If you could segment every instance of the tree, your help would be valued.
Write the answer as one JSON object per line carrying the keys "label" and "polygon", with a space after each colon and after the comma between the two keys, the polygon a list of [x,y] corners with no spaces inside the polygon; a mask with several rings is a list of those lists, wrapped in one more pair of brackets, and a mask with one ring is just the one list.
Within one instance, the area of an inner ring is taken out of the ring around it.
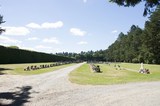
{"label": "tree", "polygon": [[129,31],[126,35],[121,32],[119,35],[119,36],[115,42],[110,46],[109,47],[106,51],[106,57],[107,61],[120,62],[139,62],[140,60],[139,54],[141,49],[140,50],[142,43],[141,38],[142,32],[142,28],[141,30],[138,26],[132,25]]}
{"label": "tree", "polygon": [[144,47],[146,48],[145,51],[145,57],[147,62],[150,63],[156,63],[160,64],[160,59],[159,61],[160,55],[160,5],[151,16],[150,15],[149,22],[148,20],[145,24],[145,28],[143,33]]}
{"label": "tree", "polygon": [[[3,16],[0,15],[0,25],[6,21],[3,21]],[[5,29],[2,29],[0,26],[0,33],[1,35],[3,31],[4,33]]]}
{"label": "tree", "polygon": [[158,6],[159,4],[160,6],[160,0],[111,0],[109,1],[117,4],[120,6],[129,7],[129,6],[133,6],[133,7],[141,2],[145,1],[143,2],[145,2],[144,11],[143,15],[146,16],[148,14],[152,13],[154,8]]}

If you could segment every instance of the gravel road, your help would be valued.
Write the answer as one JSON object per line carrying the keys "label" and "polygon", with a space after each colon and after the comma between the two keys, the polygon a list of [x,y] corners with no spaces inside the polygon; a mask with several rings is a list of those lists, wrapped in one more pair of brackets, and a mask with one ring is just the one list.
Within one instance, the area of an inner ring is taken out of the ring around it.
{"label": "gravel road", "polygon": [[70,72],[83,64],[84,63],[80,63],[73,66],[71,66],[55,71],[43,74],[37,75],[26,76],[14,75],[1,75],[0,78],[0,105],[5,106],[10,106],[8,105],[17,106],[23,106],[21,105],[28,106],[160,106],[160,82],[153,82],[135,83],[112,85],[101,86],[81,85],[73,84],[68,81],[68,76],[69,72]]}

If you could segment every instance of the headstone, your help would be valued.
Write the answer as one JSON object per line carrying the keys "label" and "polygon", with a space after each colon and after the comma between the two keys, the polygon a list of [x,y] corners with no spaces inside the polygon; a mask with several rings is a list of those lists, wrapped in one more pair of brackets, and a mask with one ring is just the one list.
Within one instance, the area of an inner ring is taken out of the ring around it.
{"label": "headstone", "polygon": [[140,70],[143,70],[144,69],[143,64],[142,62],[141,65]]}

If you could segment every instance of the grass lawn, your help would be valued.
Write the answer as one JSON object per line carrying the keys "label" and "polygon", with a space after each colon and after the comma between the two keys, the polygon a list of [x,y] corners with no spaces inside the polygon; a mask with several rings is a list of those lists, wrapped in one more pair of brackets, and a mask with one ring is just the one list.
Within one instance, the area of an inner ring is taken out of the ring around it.
{"label": "grass lawn", "polygon": [[122,63],[118,65],[122,66],[120,67],[124,66],[122,67],[133,69],[138,71],[133,72],[135,71],[121,70],[117,70],[113,67],[114,65],[115,64],[111,64],[110,66],[106,64],[97,64],[99,65],[102,72],[103,73],[94,73],[90,68],[89,64],[85,64],[77,69],[71,72],[69,76],[71,77],[69,78],[71,82],[81,84],[101,85],[115,84],[119,84],[133,82],[138,82],[155,81],[160,81],[160,65],[149,65],[145,64],[144,67],[144,68],[148,68],[150,70],[151,74],[142,74],[138,73],[139,67],[140,69],[140,64]]}
{"label": "grass lawn", "polygon": [[25,71],[24,72],[24,68],[26,68],[28,66],[37,65],[38,66],[44,64],[51,64],[54,62],[50,63],[33,63],[19,64],[6,64],[0,65],[0,69],[2,69],[2,68],[6,70],[0,70],[0,74],[11,74],[26,75],[31,75],[44,73],[49,72],[62,68],[73,65],[74,64],[68,64],[64,65],[56,66],[49,68],[45,68],[37,70]]}

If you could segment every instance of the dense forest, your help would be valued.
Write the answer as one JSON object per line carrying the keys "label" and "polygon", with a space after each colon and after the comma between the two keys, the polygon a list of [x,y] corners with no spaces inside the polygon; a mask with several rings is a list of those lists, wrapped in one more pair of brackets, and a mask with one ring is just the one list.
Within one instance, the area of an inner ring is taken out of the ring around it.
{"label": "dense forest", "polygon": [[80,53],[67,53],[69,52],[56,53],[56,55],[63,56],[76,59],[76,60],[83,61],[106,61],[105,56],[105,51],[103,50],[95,51],[95,52],[91,50],[92,51],[84,52],[83,51]]}
{"label": "dense forest", "polygon": [[74,58],[79,60],[90,61],[101,61],[120,62],[126,62],[139,63],[141,62],[155,64],[160,64],[160,7],[156,7],[158,8],[156,9],[145,23],[145,25],[144,29],[142,29],[135,25],[132,25],[130,29],[127,34],[124,34],[122,31],[119,35],[116,41],[107,48],[109,49],[104,50],[100,50],[95,52],[91,51],[86,52],[82,52],[78,54],[76,53],[71,53],[65,52],[61,53],[57,53],[57,55],[65,56]]}
{"label": "dense forest", "polygon": [[50,62],[65,61],[74,61],[74,59],[67,57],[62,56],[58,56],[51,54],[44,53],[32,51],[24,50],[16,48],[10,47],[8,47],[0,46],[0,64],[21,63],[30,63],[45,62]]}
{"label": "dense forest", "polygon": [[149,18],[149,20],[145,22],[145,26],[143,30],[137,26],[134,25],[132,26],[127,34],[120,33],[118,38],[106,51],[106,56],[107,61],[126,62],[142,62],[147,63],[160,64],[160,7],[156,7],[158,8],[152,14]]}

